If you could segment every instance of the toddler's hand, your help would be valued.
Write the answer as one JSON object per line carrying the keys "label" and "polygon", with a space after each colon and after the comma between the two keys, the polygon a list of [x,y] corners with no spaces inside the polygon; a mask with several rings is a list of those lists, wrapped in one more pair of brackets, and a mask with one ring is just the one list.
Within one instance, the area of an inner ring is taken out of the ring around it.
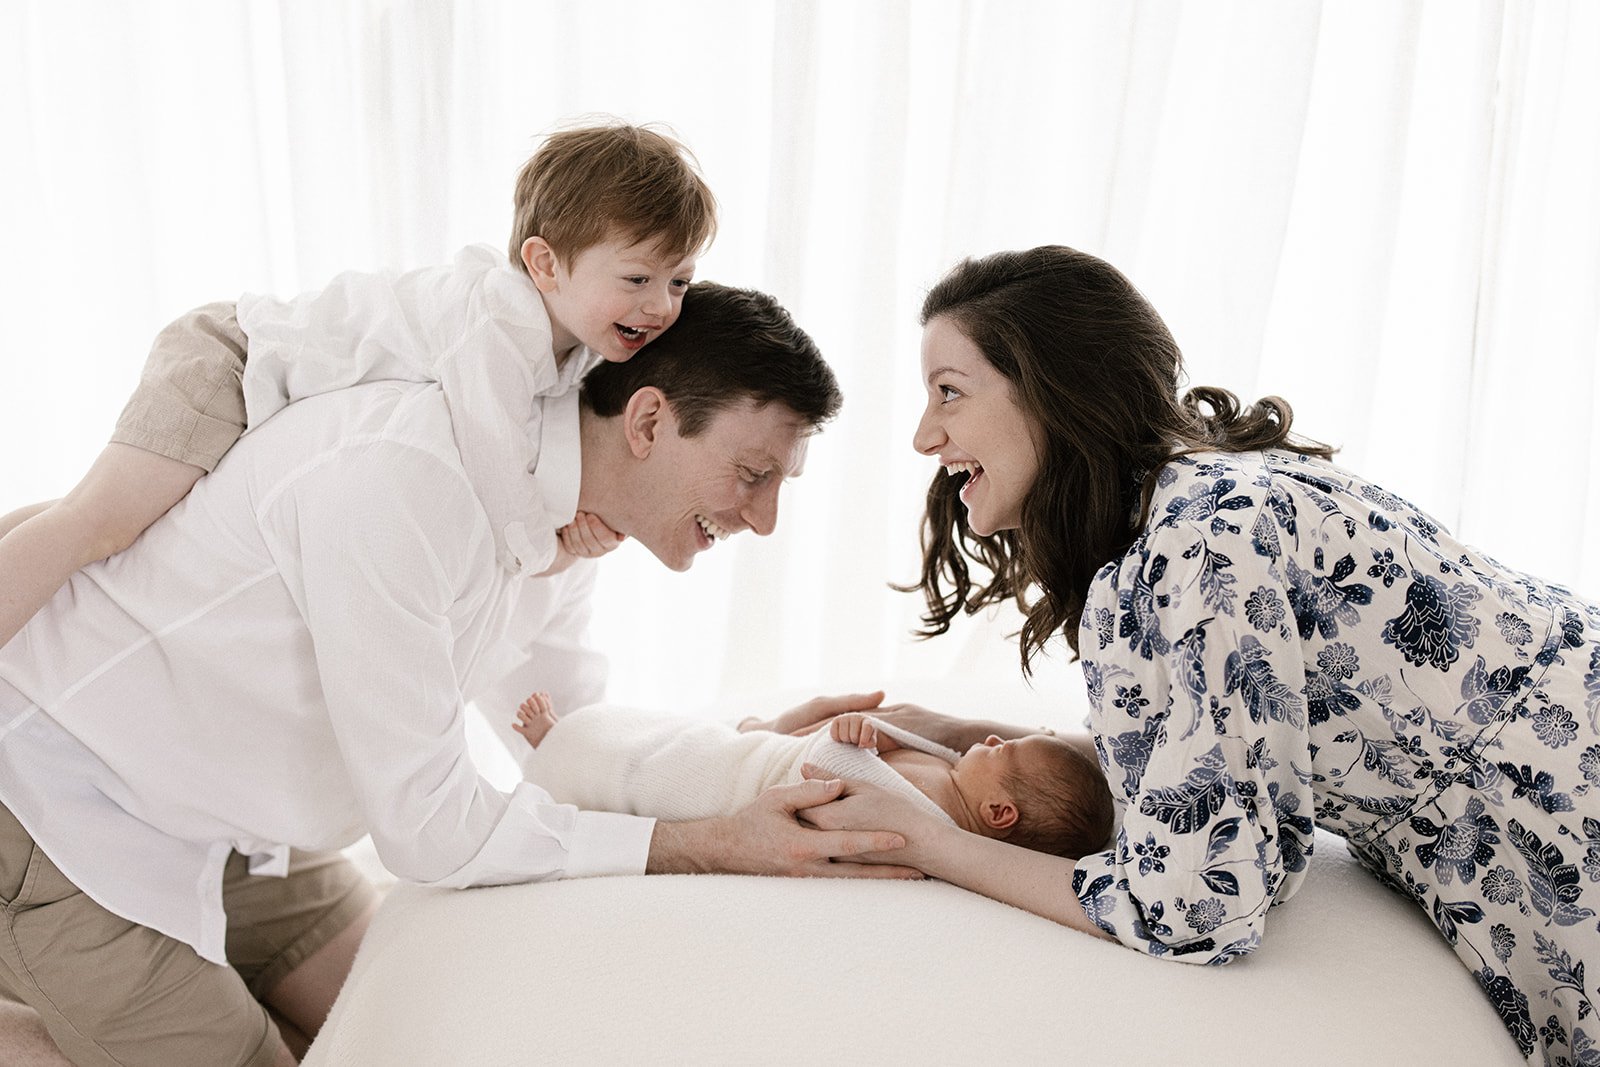
{"label": "toddler's hand", "polygon": [[900,747],[892,738],[880,733],[866,715],[861,713],[844,713],[833,719],[830,725],[831,736],[836,741],[854,745],[863,749],[875,748],[880,752],[890,751]]}
{"label": "toddler's hand", "polygon": [[512,728],[524,737],[532,747],[537,747],[556,723],[558,718],[553,709],[553,702],[546,692],[534,692],[518,707],[518,721],[512,724]]}
{"label": "toddler's hand", "polygon": [[611,528],[595,514],[579,511],[572,522],[556,532],[562,548],[573,556],[580,558],[598,558],[612,551],[621,544],[625,537]]}

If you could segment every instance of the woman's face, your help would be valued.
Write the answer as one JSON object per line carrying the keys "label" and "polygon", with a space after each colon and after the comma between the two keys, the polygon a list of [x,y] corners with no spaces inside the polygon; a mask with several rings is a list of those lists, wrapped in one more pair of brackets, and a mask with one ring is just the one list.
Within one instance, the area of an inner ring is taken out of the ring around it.
{"label": "woman's face", "polygon": [[949,317],[935,317],[924,329],[921,357],[928,402],[912,442],[920,453],[937,456],[949,476],[967,476],[960,493],[972,530],[983,536],[1020,527],[1023,502],[1038,476],[1039,460],[1032,420],[1014,401],[1010,382],[992,367],[980,350]]}

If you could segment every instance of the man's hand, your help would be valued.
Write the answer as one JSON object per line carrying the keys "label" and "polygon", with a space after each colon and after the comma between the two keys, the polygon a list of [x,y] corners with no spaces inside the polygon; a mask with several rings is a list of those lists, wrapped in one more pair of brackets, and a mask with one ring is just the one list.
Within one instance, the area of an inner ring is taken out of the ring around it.
{"label": "man's hand", "polygon": [[809,734],[837,715],[852,712],[868,711],[879,707],[884,696],[883,690],[866,693],[816,698],[782,713],[769,721],[751,717],[741,721],[738,728],[741,732],[760,730],[789,734]]}
{"label": "man's hand", "polygon": [[[841,795],[843,784],[837,781],[807,781],[768,789],[745,808],[731,816],[687,822],[657,822],[651,843],[646,873],[736,873],[793,876],[860,877],[912,879],[923,877],[917,870],[895,864],[893,854],[905,844],[901,834],[857,829],[824,830],[801,824],[796,814],[821,810]],[[875,856],[874,865],[846,861],[868,854]]]}
{"label": "man's hand", "polygon": [[839,715],[831,720],[830,731],[833,740],[854,745],[862,749],[875,749],[881,753],[902,747],[893,738],[879,732],[865,713],[850,712]]}

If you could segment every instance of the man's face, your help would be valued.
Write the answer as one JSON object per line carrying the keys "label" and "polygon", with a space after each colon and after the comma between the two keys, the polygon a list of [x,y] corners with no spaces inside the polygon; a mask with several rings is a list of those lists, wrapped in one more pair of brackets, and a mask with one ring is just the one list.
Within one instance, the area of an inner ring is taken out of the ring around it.
{"label": "man's face", "polygon": [[746,398],[716,413],[698,435],[686,438],[679,433],[677,420],[668,407],[661,419],[653,446],[645,460],[629,532],[671,570],[688,570],[697,554],[731,535],[749,529],[764,537],[775,529],[779,493],[784,481],[801,473],[812,427],[780,402],[760,407]]}

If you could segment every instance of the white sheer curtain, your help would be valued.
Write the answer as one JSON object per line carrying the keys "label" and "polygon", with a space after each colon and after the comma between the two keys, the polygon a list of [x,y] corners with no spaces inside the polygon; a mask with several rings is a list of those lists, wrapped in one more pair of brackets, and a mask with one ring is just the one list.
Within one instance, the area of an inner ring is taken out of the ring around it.
{"label": "white sheer curtain", "polygon": [[1055,241],[1097,252],[1126,270],[1170,320],[1198,381],[1289,397],[1304,431],[1343,446],[1342,461],[1391,486],[1506,561],[1600,594],[1600,64],[1600,8],[1576,0],[1136,3],[913,0],[693,3],[342,0],[281,2],[18,0],[0,10],[0,226],[6,311],[0,326],[0,509],[64,493],[99,448],[159,326],[188,306],[254,289],[293,294],[348,268],[402,268],[443,261],[462,243],[505,241],[512,176],[542,130],[588,111],[670,123],[695,149],[722,204],[722,234],[700,274],[773,291],[823,345],[847,392],[845,413],[813,446],[808,473],[787,491],[776,536],[735,538],[675,576],[630,544],[605,563],[596,639],[612,654],[615,698],[680,707],[742,692],[872,686],[885,678],[1010,670],[1009,616],[926,645],[906,639],[919,604],[885,587],[916,573],[916,518],[932,465],[908,447],[920,403],[915,316],[921,293],[960,256]]}

